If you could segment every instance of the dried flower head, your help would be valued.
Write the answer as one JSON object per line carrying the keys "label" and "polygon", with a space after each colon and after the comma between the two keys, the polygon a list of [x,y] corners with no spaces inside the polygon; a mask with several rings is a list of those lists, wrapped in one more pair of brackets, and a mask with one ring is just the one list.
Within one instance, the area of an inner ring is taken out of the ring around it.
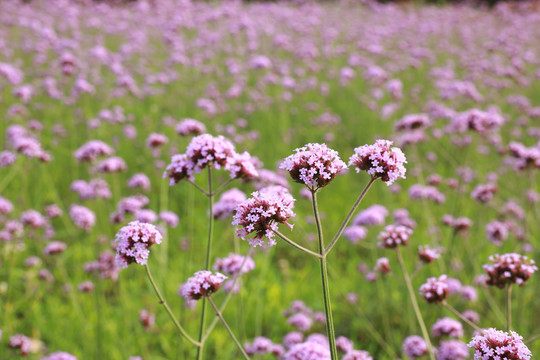
{"label": "dried flower head", "polygon": [[280,168],[288,171],[293,181],[306,185],[309,189],[313,191],[326,186],[333,180],[338,173],[347,168],[347,165],[340,159],[339,155],[336,151],[329,148],[325,144],[309,143],[303,147],[295,149],[296,153],[289,156],[281,163]]}
{"label": "dried flower head", "polygon": [[364,145],[356,148],[354,153],[349,160],[349,166],[354,166],[357,172],[366,171],[374,178],[379,178],[389,186],[396,180],[400,178],[405,178],[405,174],[406,170],[403,164],[407,163],[405,156],[400,148],[391,148],[392,142],[387,140],[378,140],[372,145]]}

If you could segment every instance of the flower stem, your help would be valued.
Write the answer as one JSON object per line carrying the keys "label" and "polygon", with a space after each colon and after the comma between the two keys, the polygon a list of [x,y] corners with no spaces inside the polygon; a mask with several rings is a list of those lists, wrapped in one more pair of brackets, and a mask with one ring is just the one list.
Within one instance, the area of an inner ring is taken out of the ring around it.
{"label": "flower stem", "polygon": [[[209,164],[207,168],[208,168],[208,190],[207,194],[209,201],[209,217],[208,238],[205,265],[204,269],[208,270],[210,266],[212,245],[213,231],[214,216],[213,215],[213,206],[214,196],[212,188],[212,164]],[[202,308],[200,320],[200,325],[199,338],[200,346],[197,350],[197,360],[202,360],[205,340],[203,339],[205,330],[206,314],[207,303],[206,298],[202,298]]]}
{"label": "flower stem", "polygon": [[277,230],[273,230],[273,232],[277,235],[283,240],[293,246],[300,250],[313,256],[318,258],[322,258],[322,255],[318,253],[312,251],[298,244],[281,233]]}
{"label": "flower stem", "polygon": [[477,331],[481,333],[485,332],[478,326],[468,319],[466,317],[445,301],[444,302],[443,300],[442,305],[454,314],[459,317],[459,318],[470,326]]}
{"label": "flower stem", "polygon": [[[241,264],[237,273],[234,277],[232,281],[231,292],[230,290],[219,309],[220,312],[222,313],[225,309],[234,292],[232,291],[235,287],[237,283],[240,276],[242,269],[247,261],[247,258],[252,256],[254,248],[250,247],[250,249],[247,254],[244,258]],[[210,334],[217,323],[219,319],[216,317],[210,324],[207,329],[205,334],[202,340],[204,342]]]}
{"label": "flower stem", "polygon": [[217,188],[212,195],[216,195],[220,193],[223,190],[231,183],[235,180],[235,178],[231,178]]}
{"label": "flower stem", "polygon": [[324,253],[325,255],[329,253],[334,247],[341,236],[345,228],[348,224],[353,215],[357,209],[359,205],[367,193],[372,184],[374,183],[377,178],[372,177],[354,204],[346,217],[342,223],[339,229],[330,243],[326,249]]}
{"label": "flower stem", "polygon": [[317,190],[312,190],[312,203],[317,230],[319,247],[320,261],[321,277],[326,319],[327,331],[329,342],[331,358],[333,360],[337,360],[338,358],[335,337],[335,333],[332,312],[331,301],[329,289],[327,265],[322,228],[318,209],[317,196]]}
{"label": "flower stem", "polygon": [[507,331],[510,331],[511,329],[512,318],[511,311],[511,298],[512,288],[512,284],[509,284],[506,289],[507,295],[507,312],[506,316],[507,324]]}
{"label": "flower stem", "polygon": [[200,343],[191,338],[183,328],[174,315],[172,311],[162,295],[153,278],[148,264],[145,265],[146,272],[152,286],[153,287],[161,305],[164,307],[173,322],[182,336],[183,336],[190,342],[194,345],[198,347],[201,345]]}
{"label": "flower stem", "polygon": [[540,339],[540,334],[538,334],[534,336],[529,339],[530,340],[525,341],[525,343],[526,345],[532,343],[533,343]]}
{"label": "flower stem", "polygon": [[428,347],[429,355],[431,360],[435,360],[433,349],[429,336],[427,329],[422,316],[416,299],[416,295],[412,287],[412,284],[404,264],[402,257],[399,246],[396,249],[397,258],[401,268],[413,306],[414,311],[418,322],[420,326],[424,339]]}
{"label": "flower stem", "polygon": [[250,359],[243,347],[235,336],[234,334],[223,317],[221,313],[213,301],[210,297],[207,297],[209,303],[210,303],[219,319],[220,319],[227,330],[229,334],[235,343],[245,359],[248,360]]}
{"label": "flower stem", "polygon": [[205,190],[203,188],[192,181],[187,181],[203,193],[204,195],[209,196],[210,196],[209,192],[208,192]]}

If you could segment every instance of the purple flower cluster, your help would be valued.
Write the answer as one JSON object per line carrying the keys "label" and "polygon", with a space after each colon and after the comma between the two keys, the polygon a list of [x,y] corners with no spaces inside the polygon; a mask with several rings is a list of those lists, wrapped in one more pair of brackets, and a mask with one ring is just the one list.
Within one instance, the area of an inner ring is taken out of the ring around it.
{"label": "purple flower cluster", "polygon": [[237,188],[233,188],[223,193],[218,201],[214,204],[213,211],[213,215],[215,219],[219,219],[223,220],[232,215],[237,207],[247,199],[246,194]]}
{"label": "purple flower cluster", "polygon": [[445,300],[450,294],[450,290],[447,281],[447,275],[442,275],[437,279],[436,277],[428,278],[426,282],[419,288],[419,292],[422,297],[429,303],[434,303],[438,304]]}
{"label": "purple flower cluster", "polygon": [[469,352],[466,344],[461,341],[457,340],[447,340],[445,341],[441,341],[437,350],[436,355],[436,360],[464,360],[469,358]]}
{"label": "purple flower cluster", "polygon": [[458,321],[448,317],[438,319],[432,326],[431,329],[431,335],[434,337],[439,337],[446,336],[456,338],[461,338],[464,333],[462,324]]}
{"label": "purple flower cluster", "polygon": [[75,151],[74,156],[78,162],[88,162],[92,163],[99,157],[113,155],[114,151],[111,147],[102,141],[98,140],[91,140],[83,145]]}
{"label": "purple flower cluster", "polygon": [[90,231],[93,226],[94,226],[96,221],[96,217],[95,213],[86,207],[79,205],[73,204],[70,208],[69,214],[76,226],[86,231]]}
{"label": "purple flower cluster", "polygon": [[293,346],[283,355],[283,360],[330,360],[331,356],[330,354],[329,347],[316,342],[306,341],[307,342],[300,343]]}
{"label": "purple flower cluster", "polygon": [[528,347],[524,344],[520,335],[513,331],[505,332],[491,328],[483,331],[483,333],[474,337],[468,346],[475,349],[474,358],[476,360],[504,360],[528,360],[532,359],[532,354]]}
{"label": "purple flower cluster", "polygon": [[60,351],[49,354],[48,356],[40,358],[40,360],[77,360],[77,357],[69,353],[61,351]]}
{"label": "purple flower cluster", "polygon": [[273,230],[277,230],[279,222],[293,228],[287,221],[295,215],[292,209],[294,200],[289,196],[282,195],[281,197],[275,194],[270,194],[254,192],[251,197],[239,205],[236,210],[236,214],[234,215],[232,224],[241,227],[236,230],[238,237],[244,239],[252,233],[256,234],[252,238],[248,239],[249,243],[255,247],[263,244],[263,238],[267,238],[270,245],[275,245],[274,234]]}
{"label": "purple flower cluster", "polygon": [[422,357],[428,353],[428,348],[427,344],[423,338],[417,335],[411,335],[406,338],[403,342],[402,347],[402,351],[408,358],[412,359],[416,359]]}
{"label": "purple flower cluster", "polygon": [[313,191],[326,186],[333,180],[338,173],[347,168],[346,164],[340,159],[339,155],[336,151],[329,148],[325,144],[309,143],[303,147],[295,149],[296,153],[289,156],[280,164],[280,169],[284,169],[288,171],[294,182],[306,185],[309,189]]}
{"label": "purple flower cluster", "polygon": [[211,271],[203,270],[195,273],[194,276],[189,278],[185,284],[183,284],[179,292],[185,299],[192,300],[198,300],[203,297],[208,297],[219,290],[221,285],[227,277],[217,271],[214,275]]}
{"label": "purple flower cluster", "polygon": [[509,253],[501,255],[497,254],[489,257],[489,259],[493,264],[482,265],[488,276],[486,283],[489,285],[496,286],[499,288],[503,288],[507,285],[516,284],[523,286],[526,282],[538,268],[535,264],[534,260],[530,259],[526,256],[515,253]]}
{"label": "purple flower cluster", "polygon": [[349,166],[354,166],[357,172],[363,171],[367,171],[372,178],[379,178],[389,186],[395,181],[400,178],[405,178],[405,174],[406,170],[403,164],[407,163],[405,156],[400,148],[391,148],[392,142],[387,140],[378,140],[372,145],[366,145],[358,147],[354,150],[355,154],[350,157],[349,162]]}
{"label": "purple flower cluster", "polygon": [[400,225],[387,225],[384,229],[378,236],[379,240],[378,246],[384,248],[395,248],[399,246],[404,246],[408,245],[408,241],[413,232],[410,228]]}
{"label": "purple flower cluster", "polygon": [[231,172],[231,178],[239,178],[250,179],[258,175],[254,162],[248,153],[237,154],[234,146],[229,140],[222,136],[215,137],[209,134],[204,134],[193,138],[186,150],[186,154],[178,154],[173,156],[163,175],[164,178],[169,178],[171,186],[184,179],[194,181],[194,175],[199,174],[206,166],[210,165],[217,169],[224,167]]}
{"label": "purple flower cluster", "polygon": [[244,344],[245,351],[249,355],[256,355],[256,354],[260,355],[271,354],[277,357],[281,357],[285,352],[284,347],[280,344],[273,343],[272,340],[262,336],[259,336],[254,338],[252,343],[248,343]]}
{"label": "purple flower cluster", "polygon": [[202,134],[206,132],[206,128],[204,124],[196,120],[188,118],[187,118],[183,120],[176,126],[176,132],[180,135],[184,136],[193,135],[198,135]]}
{"label": "purple flower cluster", "polygon": [[122,227],[116,235],[115,244],[116,242],[117,253],[115,259],[116,262],[120,268],[125,268],[132,263],[137,263],[141,265],[146,265],[150,251],[149,248],[154,244],[160,244],[162,241],[162,236],[155,226],[150,224],[133,221],[126,226]]}

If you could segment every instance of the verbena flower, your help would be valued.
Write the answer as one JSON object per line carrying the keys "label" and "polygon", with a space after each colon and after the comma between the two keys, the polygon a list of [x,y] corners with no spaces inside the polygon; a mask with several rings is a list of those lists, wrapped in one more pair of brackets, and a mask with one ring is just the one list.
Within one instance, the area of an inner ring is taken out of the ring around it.
{"label": "verbena flower", "polygon": [[400,148],[391,148],[392,142],[387,140],[378,140],[372,145],[364,145],[356,148],[353,155],[349,159],[349,166],[353,166],[357,172],[366,171],[374,178],[379,178],[389,186],[396,180],[400,178],[405,178],[406,169],[403,164],[407,163],[406,158]]}
{"label": "verbena flower", "polygon": [[532,358],[532,353],[523,342],[521,336],[514,331],[506,332],[491,328],[486,330],[481,334],[474,337],[468,346],[475,349],[474,358],[476,360],[528,360]]}
{"label": "verbena flower", "polygon": [[437,279],[436,277],[428,278],[426,283],[421,286],[419,290],[421,296],[429,303],[434,303],[438,304],[445,300],[449,296],[450,292],[449,287],[447,283],[447,275],[442,275]]}
{"label": "verbena flower", "polygon": [[243,256],[238,254],[230,253],[228,257],[224,258],[217,258],[214,266],[214,270],[224,273],[230,276],[234,276],[238,274],[242,275],[249,272],[255,268],[255,263],[252,258],[248,256],[247,258]]}
{"label": "verbena flower", "polygon": [[150,251],[149,248],[154,244],[160,244],[162,241],[162,235],[153,224],[142,223],[138,221],[133,221],[126,226],[122,227],[116,235],[117,254],[115,258],[116,263],[122,268],[126,268],[130,263],[137,263],[141,265],[146,265]]}
{"label": "verbena flower", "polygon": [[398,246],[404,246],[408,245],[408,241],[413,232],[410,228],[404,226],[398,225],[387,225],[384,229],[378,236],[379,240],[378,246],[385,248],[395,248]]}
{"label": "verbena flower", "polygon": [[280,197],[275,194],[267,194],[254,192],[251,197],[239,205],[236,210],[236,214],[234,215],[232,224],[241,227],[236,230],[238,237],[244,239],[254,232],[254,237],[248,239],[249,243],[255,247],[263,244],[263,238],[267,238],[270,245],[275,245],[274,234],[273,230],[277,230],[279,222],[293,228],[287,221],[290,218],[295,215],[292,209],[293,201],[290,195]]}
{"label": "verbena flower", "polygon": [[347,168],[347,165],[340,159],[339,155],[336,151],[329,148],[324,144],[310,143],[303,147],[296,149],[296,153],[289,156],[280,164],[280,169],[284,169],[288,171],[294,182],[305,184],[311,191],[327,186],[335,177],[338,173]]}
{"label": "verbena flower", "polygon": [[51,354],[45,357],[40,358],[40,360],[77,360],[77,357],[73,355],[66,352],[60,351],[52,353]]}
{"label": "verbena flower", "polygon": [[406,338],[403,342],[402,347],[402,351],[407,357],[411,359],[415,359],[423,356],[428,353],[428,347],[424,339],[417,335],[411,335]]}
{"label": "verbena flower", "polygon": [[441,341],[437,350],[436,355],[436,360],[464,360],[469,358],[469,352],[466,344],[461,341],[457,340],[448,340],[446,341]]}
{"label": "verbena flower", "polygon": [[454,319],[447,317],[438,319],[432,326],[431,329],[431,335],[434,337],[440,337],[445,336],[457,338],[461,338],[464,333],[462,324],[458,321]]}
{"label": "verbena flower", "polygon": [[297,344],[291,347],[283,357],[283,360],[330,360],[331,356],[330,354],[329,347],[318,343],[310,341],[305,341],[307,342]]}
{"label": "verbena flower", "polygon": [[180,293],[184,298],[194,300],[198,300],[203,297],[208,297],[219,290],[220,286],[227,277],[217,271],[214,275],[211,271],[203,270],[195,273],[193,277],[190,277],[184,285],[183,284],[180,290]]}
{"label": "verbena flower", "polygon": [[503,288],[507,285],[516,284],[522,286],[532,275],[538,268],[535,264],[534,260],[530,259],[526,256],[515,253],[509,253],[501,255],[497,254],[489,257],[489,260],[494,264],[487,264],[482,266],[487,273],[488,277],[486,284]]}

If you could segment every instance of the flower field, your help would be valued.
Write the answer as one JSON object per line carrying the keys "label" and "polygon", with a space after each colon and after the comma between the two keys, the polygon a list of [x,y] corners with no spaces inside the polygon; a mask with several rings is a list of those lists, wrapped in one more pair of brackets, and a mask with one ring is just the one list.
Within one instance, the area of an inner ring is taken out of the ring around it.
{"label": "flower field", "polygon": [[140,1],[112,5],[105,2],[57,0],[45,2],[0,1],[0,359],[71,360],[75,359],[146,360],[181,359],[376,360],[380,359],[481,360],[527,360],[540,351],[540,285],[535,260],[539,260],[540,164],[540,15],[536,3],[500,4],[490,9],[461,5],[382,4],[370,1],[308,2],[198,2],[186,0]]}

